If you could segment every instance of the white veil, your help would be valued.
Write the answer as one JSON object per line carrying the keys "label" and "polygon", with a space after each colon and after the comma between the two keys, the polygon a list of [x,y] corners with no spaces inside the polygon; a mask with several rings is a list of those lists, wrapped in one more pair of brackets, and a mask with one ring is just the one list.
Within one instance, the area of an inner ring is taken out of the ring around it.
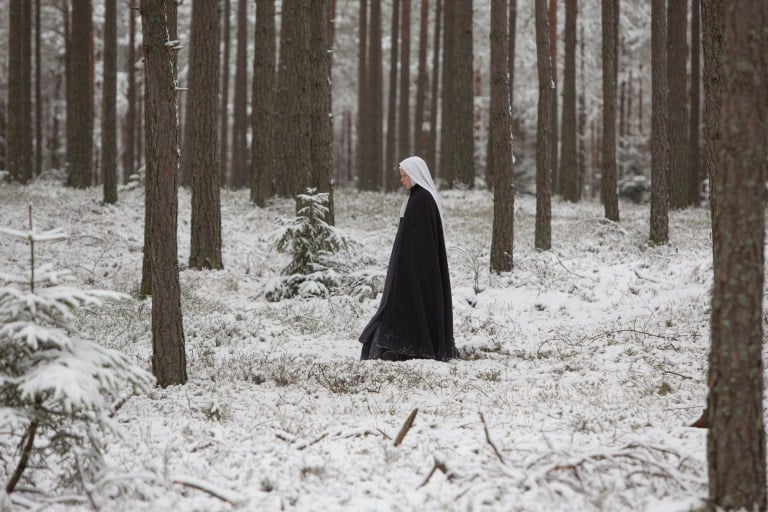
{"label": "white veil", "polygon": [[[403,170],[410,178],[413,183],[419,185],[431,194],[435,202],[441,217],[441,221],[444,226],[444,220],[442,207],[440,199],[429,169],[426,163],[421,157],[414,156],[403,159],[399,164],[399,168]],[[408,199],[406,199],[401,208],[400,217],[404,216],[405,210],[407,205]]]}

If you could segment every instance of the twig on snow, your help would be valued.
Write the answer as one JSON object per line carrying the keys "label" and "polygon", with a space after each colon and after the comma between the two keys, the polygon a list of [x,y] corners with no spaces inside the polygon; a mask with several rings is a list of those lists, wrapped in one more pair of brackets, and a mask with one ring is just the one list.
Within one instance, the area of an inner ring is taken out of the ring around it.
{"label": "twig on snow", "polygon": [[451,480],[451,475],[448,470],[446,465],[441,461],[434,457],[434,461],[432,469],[424,480],[418,487],[419,488],[424,487],[429,481],[437,469],[444,473]]}
{"label": "twig on snow", "polygon": [[179,485],[199,490],[234,506],[242,505],[245,501],[245,499],[238,495],[227,495],[229,492],[225,490],[215,488],[210,484],[200,480],[188,478],[175,478],[172,482]]}
{"label": "twig on snow", "polygon": [[482,412],[479,413],[481,421],[483,425],[485,436],[487,442],[491,447],[499,460],[503,464],[505,464],[504,458],[496,446],[491,439],[487,425]]}
{"label": "twig on snow", "polygon": [[404,438],[412,426],[418,411],[418,408],[414,408],[414,410],[410,414],[401,428],[394,441],[394,446],[399,446],[402,442]]}

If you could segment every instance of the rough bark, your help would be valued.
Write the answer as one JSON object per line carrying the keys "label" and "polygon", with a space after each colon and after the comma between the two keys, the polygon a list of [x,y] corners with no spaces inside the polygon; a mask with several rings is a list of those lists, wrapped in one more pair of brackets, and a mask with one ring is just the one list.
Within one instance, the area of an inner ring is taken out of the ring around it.
{"label": "rough bark", "polygon": [[535,248],[539,250],[549,250],[551,246],[551,224],[552,160],[551,155],[552,133],[551,123],[552,119],[553,97],[552,92],[553,82],[549,35],[549,23],[547,9],[547,0],[536,0],[535,7],[537,59],[538,89],[536,161],[536,207]]}
{"label": "rough bark", "polygon": [[126,94],[127,106],[127,115],[125,123],[126,136],[125,137],[126,143],[123,154],[123,170],[124,182],[127,183],[129,179],[136,171],[136,133],[137,129],[136,94],[136,74],[135,70],[136,62],[136,43],[135,39],[136,25],[136,10],[129,6],[128,8],[129,24],[129,35],[128,52],[126,65],[127,69],[127,90]]}
{"label": "rough bark", "polygon": [[565,0],[565,40],[563,82],[562,133],[560,166],[561,172],[561,189],[564,199],[574,202],[579,200],[578,180],[576,108],[576,28],[577,6],[576,0]]}
{"label": "rough bark", "polygon": [[102,110],[101,127],[101,166],[103,186],[103,199],[105,203],[116,203],[118,199],[117,190],[117,121],[116,107],[117,85],[117,25],[116,0],[105,0],[104,49]]}
{"label": "rough bark", "polygon": [[218,133],[218,97],[217,90],[219,82],[219,24],[218,9],[215,2],[193,2],[188,69],[187,117],[185,139],[185,164],[188,168],[187,172],[191,178],[191,216],[190,231],[191,235],[189,267],[197,269],[223,269],[221,248],[222,244],[219,176]]}
{"label": "rough bark", "polygon": [[553,81],[552,93],[553,97],[551,114],[552,118],[551,125],[551,143],[550,147],[552,163],[552,183],[553,193],[560,194],[562,186],[558,158],[559,129],[558,108],[558,89],[557,66],[558,59],[557,54],[557,10],[558,0],[550,0],[548,13],[549,21],[549,27],[550,53],[552,65],[552,83]]}
{"label": "rough bark", "polygon": [[455,123],[456,113],[452,105],[453,89],[455,85],[455,58],[454,54],[455,38],[455,8],[456,0],[443,0],[443,42],[441,88],[441,103],[439,155],[438,175],[450,186],[452,183],[455,172],[451,161],[451,145]]}
{"label": "rough bark", "polygon": [[508,78],[508,55],[507,0],[492,0],[491,9],[491,30],[490,34],[491,58],[491,123],[489,136],[492,142],[492,173],[496,180],[494,191],[494,212],[490,259],[490,270],[497,273],[511,271],[513,267],[514,212],[514,191],[513,184],[511,119]]}
{"label": "rough bark", "polygon": [[472,0],[454,0],[455,23],[453,33],[454,44],[453,49],[454,60],[451,92],[452,124],[450,141],[446,149],[450,152],[450,185],[470,188],[474,188],[474,103],[472,50],[473,46],[472,33]]}
{"label": "rough bark", "polygon": [[381,0],[372,0],[371,4],[369,42],[368,81],[370,107],[368,119],[366,126],[368,133],[366,140],[369,146],[367,153],[370,157],[366,163],[368,167],[366,174],[369,178],[369,190],[381,190],[383,186],[383,177],[382,166],[383,162],[382,137],[383,127],[382,64],[382,21]]}
{"label": "rough bark", "polygon": [[220,139],[219,141],[220,145],[219,155],[220,161],[219,167],[220,175],[220,185],[224,186],[228,183],[229,177],[229,122],[229,91],[231,40],[231,26],[230,17],[231,5],[230,0],[223,0],[222,21],[222,46],[221,90],[220,125],[219,133]]}
{"label": "rough bark", "polygon": [[686,70],[687,48],[686,44],[687,10],[687,0],[668,1],[667,24],[667,66],[669,95],[668,100],[669,174],[669,195],[670,207],[674,209],[680,209],[689,205],[687,183],[689,175],[688,115],[687,74]]}
{"label": "rough bark", "polygon": [[703,178],[701,167],[700,128],[701,92],[701,75],[700,62],[701,40],[700,17],[700,0],[691,0],[691,46],[690,50],[691,66],[690,91],[690,113],[689,138],[690,152],[689,156],[688,199],[688,204],[698,206],[700,205],[700,188]]}
{"label": "rough bark", "polygon": [[146,159],[147,175],[152,177],[150,190],[152,211],[150,228],[154,242],[150,246],[151,273],[153,286],[152,311],[152,332],[153,344],[152,371],[161,387],[185,383],[187,379],[184,336],[182,324],[177,246],[177,168],[178,158],[176,112],[176,90],[173,69],[172,50],[166,47],[169,35],[165,9],[168,0],[142,0],[141,8],[145,73],[145,101]]}
{"label": "rough bark", "polygon": [[358,187],[362,190],[368,190],[373,188],[365,174],[367,156],[366,152],[367,146],[366,139],[367,135],[366,124],[368,108],[369,107],[367,82],[368,72],[368,0],[360,0],[360,4],[358,35],[358,72],[356,142],[356,160],[355,165],[358,178]]}
{"label": "rough bark", "polygon": [[714,267],[711,313],[711,348],[709,364],[709,427],[707,441],[709,484],[709,501],[720,509],[733,510],[765,511],[768,505],[766,493],[766,446],[763,401],[763,324],[766,153],[768,149],[768,34],[768,3],[745,0],[732,0],[725,8],[725,31],[722,49],[722,90],[719,121],[720,142],[715,162],[718,169],[713,185],[717,190],[716,229],[713,233]]}
{"label": "rough bark", "polygon": [[232,131],[232,156],[231,181],[233,188],[243,188],[250,185],[250,172],[248,162],[247,130],[248,132],[247,97],[247,0],[238,0],[237,25],[236,66],[234,89],[234,111]]}
{"label": "rough bark", "polygon": [[603,126],[602,149],[602,196],[606,218],[618,223],[619,219],[617,183],[616,140],[616,60],[615,29],[614,25],[616,20],[615,11],[615,0],[602,0],[602,42],[603,64]]}
{"label": "rough bark", "polygon": [[41,78],[42,76],[42,61],[41,42],[42,38],[41,27],[41,0],[35,0],[35,99],[34,103],[35,109],[35,152],[34,175],[38,176],[42,173],[43,159],[43,150],[44,128],[42,113],[43,107]]}
{"label": "rough bark", "polygon": [[666,23],[666,0],[652,0],[652,112],[651,125],[652,147],[650,234],[650,242],[654,244],[666,244],[669,239],[668,212],[668,175],[667,98],[666,39],[667,30]]}
{"label": "rough bark", "polygon": [[[398,123],[398,153],[404,158],[411,155],[410,116],[410,50],[411,0],[401,0],[402,4],[401,15],[401,34],[400,79]],[[391,175],[391,170],[387,169],[387,173]]]}
{"label": "rough bark", "polygon": [[72,80],[76,80],[77,87],[67,88],[67,185],[76,188],[83,188],[91,186],[93,129],[93,44],[92,8],[91,0],[72,0],[72,21],[69,48],[70,55],[69,60]]}
{"label": "rough bark", "polygon": [[440,176],[440,170],[438,166],[437,152],[438,132],[438,121],[439,115],[438,110],[439,100],[441,36],[442,22],[442,10],[443,0],[435,0],[435,18],[433,40],[432,77],[430,104],[430,127],[428,149],[427,155],[425,159],[431,170],[435,179]]}
{"label": "rough bark", "polygon": [[399,161],[397,147],[397,84],[399,52],[400,0],[393,0],[391,18],[391,48],[389,70],[388,103],[387,110],[387,126],[385,156],[385,176],[384,180],[385,190],[390,191],[395,190],[398,184],[399,173],[394,167]]}
{"label": "rough bark", "polygon": [[256,0],[256,23],[254,39],[254,51],[252,97],[251,191],[251,199],[257,206],[266,207],[267,197],[275,193],[274,186],[274,141],[272,128],[273,122],[276,61],[276,47],[275,4],[274,0]]}
{"label": "rough bark", "polygon": [[413,153],[417,155],[424,156],[428,154],[428,141],[427,132],[424,127],[425,123],[425,113],[428,82],[427,59],[428,33],[429,0],[421,0],[420,9],[420,20],[419,43],[418,61],[417,82],[415,103],[414,120]]}
{"label": "rough bark", "polygon": [[6,124],[7,128],[5,144],[6,154],[6,169],[8,170],[10,179],[24,183],[28,180],[29,170],[24,169],[23,154],[24,121],[23,116],[22,102],[18,100],[22,96],[24,88],[23,77],[23,66],[25,65],[23,57],[23,0],[10,0],[9,10],[8,43],[8,86],[6,110]]}

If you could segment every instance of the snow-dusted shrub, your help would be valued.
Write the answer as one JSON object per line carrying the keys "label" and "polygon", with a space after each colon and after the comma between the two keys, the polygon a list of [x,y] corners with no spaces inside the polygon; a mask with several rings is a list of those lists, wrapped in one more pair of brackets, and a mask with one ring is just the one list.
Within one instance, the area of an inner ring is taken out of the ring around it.
{"label": "snow-dusted shrub", "polygon": [[[82,308],[96,308],[106,300],[124,300],[128,295],[104,290],[82,290],[66,284],[71,276],[70,272],[54,270],[50,265],[35,266],[35,243],[66,239],[60,230],[37,232],[31,227],[28,232],[0,228],[0,233],[27,240],[30,247],[30,272],[28,276],[0,273],[0,451],[4,454],[0,471],[6,481],[0,493],[13,492],[27,468],[57,468],[56,476],[84,485],[99,470],[104,432],[115,431],[110,417],[123,392],[144,389],[154,380],[150,374],[136,367],[121,353],[72,336],[76,312]],[[53,465],[48,457],[54,457],[56,461]]]}
{"label": "snow-dusted shrub", "polygon": [[343,276],[351,271],[352,247],[355,243],[352,239],[336,227],[330,225],[324,220],[328,213],[329,193],[319,193],[314,189],[308,189],[306,194],[297,195],[298,212],[296,217],[290,221],[277,241],[276,248],[279,252],[290,254],[293,260],[281,271],[283,275],[272,280],[266,286],[265,295],[268,300],[276,301],[297,296],[308,297],[315,296],[324,297],[339,289],[343,283]]}

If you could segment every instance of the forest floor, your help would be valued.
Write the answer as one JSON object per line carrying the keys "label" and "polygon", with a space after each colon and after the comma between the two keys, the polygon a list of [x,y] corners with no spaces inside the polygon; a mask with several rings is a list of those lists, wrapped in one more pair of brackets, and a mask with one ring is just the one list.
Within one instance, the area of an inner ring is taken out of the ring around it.
{"label": "forest floor", "polygon": [[[90,491],[94,505],[104,510],[417,511],[689,511],[702,505],[707,494],[706,431],[688,427],[705,405],[712,271],[709,214],[705,207],[670,213],[670,244],[659,247],[648,246],[649,207],[621,203],[621,223],[606,222],[600,204],[552,202],[552,251],[534,251],[535,198],[516,197],[514,271],[497,277],[487,272],[493,198],[487,191],[445,191],[443,195],[454,302],[455,337],[463,358],[446,363],[359,361],[358,335],[378,306],[378,301],[346,295],[267,302],[262,294],[267,282],[279,274],[288,257],[273,250],[281,219],[293,216],[293,202],[280,199],[263,210],[250,205],[247,191],[222,191],[223,271],[188,271],[190,193],[180,190],[179,255],[189,383],[132,397],[115,414],[124,436],[111,438],[106,456],[110,475]],[[28,224],[27,203],[32,203],[38,229],[62,227],[72,238],[38,247],[37,260],[72,270],[79,287],[119,290],[136,296],[141,276],[144,198],[140,190],[122,190],[118,205],[102,206],[100,189],[70,190],[50,181],[23,187],[0,184],[0,226],[23,230]],[[399,207],[405,196],[340,190],[335,193],[337,227],[361,242],[359,249],[372,259],[368,274],[383,277],[396,230]],[[128,354],[141,368],[151,368],[151,302],[133,299],[78,318],[79,335]],[[5,239],[0,244],[0,268],[7,272],[27,269],[28,248],[22,243]],[[38,470],[35,484],[50,491],[63,469]],[[409,414],[418,407],[415,422],[398,448],[392,443]]]}

